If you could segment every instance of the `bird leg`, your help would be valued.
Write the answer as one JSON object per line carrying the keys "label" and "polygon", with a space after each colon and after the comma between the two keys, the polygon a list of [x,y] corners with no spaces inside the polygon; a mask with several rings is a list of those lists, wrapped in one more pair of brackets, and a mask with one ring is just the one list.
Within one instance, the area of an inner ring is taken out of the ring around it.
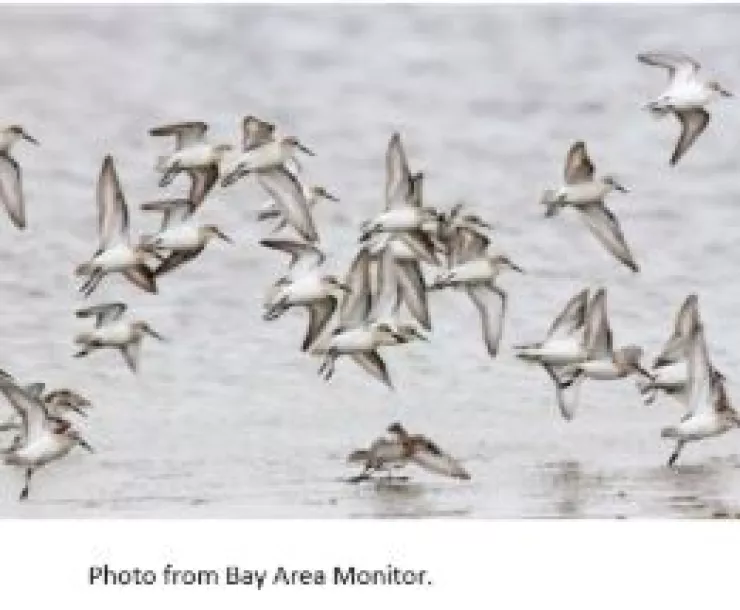
{"label": "bird leg", "polygon": [[27,468],[25,472],[25,483],[18,500],[26,500],[28,497],[30,481],[33,474],[33,468]]}
{"label": "bird leg", "polygon": [[686,442],[685,440],[678,440],[676,447],[674,451],[669,458],[667,464],[669,467],[673,467],[676,461]]}

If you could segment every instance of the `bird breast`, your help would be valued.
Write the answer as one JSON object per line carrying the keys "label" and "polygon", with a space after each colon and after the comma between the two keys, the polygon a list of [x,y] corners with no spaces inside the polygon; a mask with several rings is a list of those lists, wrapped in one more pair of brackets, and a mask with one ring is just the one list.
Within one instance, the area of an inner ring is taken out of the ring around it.
{"label": "bird breast", "polygon": [[488,281],[494,278],[497,273],[489,259],[479,258],[454,267],[449,272],[450,278],[453,283],[471,283]]}
{"label": "bird breast", "polygon": [[134,337],[133,329],[129,321],[120,321],[105,325],[93,330],[86,334],[88,341],[96,342],[106,346],[120,346],[125,345],[132,341]]}
{"label": "bird breast", "polygon": [[203,241],[197,226],[190,223],[186,223],[170,228],[157,235],[157,245],[166,248],[174,250],[191,250],[200,246]]}
{"label": "bird breast", "polygon": [[420,227],[424,219],[417,208],[409,207],[402,207],[386,211],[373,219],[373,224],[376,228],[388,231],[397,231],[412,230]]}
{"label": "bird breast", "polygon": [[104,251],[94,258],[92,262],[94,266],[102,269],[106,271],[120,271],[134,266],[137,262],[135,254],[131,247],[125,244],[119,244]]}
{"label": "bird breast", "polygon": [[371,351],[376,345],[374,333],[368,329],[352,329],[343,332],[333,337],[329,347],[343,353],[360,352]]}
{"label": "bird breast", "polygon": [[599,181],[590,181],[581,183],[566,185],[560,189],[559,196],[566,202],[574,205],[589,203],[601,200],[609,190],[609,186]]}
{"label": "bird breast", "polygon": [[53,434],[46,430],[43,434],[38,437],[29,439],[26,443],[17,448],[7,459],[8,463],[36,467],[40,466],[61,457],[67,453],[75,443],[74,440],[64,435]]}
{"label": "bird breast", "polygon": [[587,377],[597,380],[613,380],[624,376],[625,372],[617,367],[611,359],[598,359],[585,362],[579,366]]}
{"label": "bird breast", "polygon": [[176,165],[183,168],[194,168],[206,166],[219,161],[213,147],[208,144],[197,144],[185,148],[173,154],[169,159],[168,168]]}

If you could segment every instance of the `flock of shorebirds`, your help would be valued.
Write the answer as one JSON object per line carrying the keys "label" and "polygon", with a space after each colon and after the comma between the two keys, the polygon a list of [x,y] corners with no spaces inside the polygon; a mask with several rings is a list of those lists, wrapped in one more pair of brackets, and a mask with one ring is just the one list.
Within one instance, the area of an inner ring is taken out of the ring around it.
{"label": "flock of shorebirds", "polygon": [[[320,359],[319,374],[328,381],[342,358],[352,360],[371,377],[392,388],[391,376],[379,350],[427,338],[432,327],[427,298],[435,291],[453,289],[466,293],[479,315],[484,347],[492,359],[499,353],[508,298],[498,281],[502,270],[524,271],[491,242],[492,225],[461,203],[444,212],[427,205],[423,193],[423,172],[412,173],[399,133],[391,135],[385,158],[384,210],[360,225],[359,246],[347,272],[340,277],[326,272],[326,259],[314,219],[314,207],[322,200],[338,201],[327,189],[306,182],[301,156],[315,154],[295,137],[280,135],[274,124],[249,115],[242,120],[242,151],[231,155],[232,145],[209,143],[205,122],[185,122],[150,129],[151,136],[174,138],[174,150],[156,161],[160,187],[167,187],[181,174],[190,178],[187,196],[142,203],[141,210],[162,215],[158,232],[133,240],[129,228],[129,213],[112,156],[105,156],[97,183],[98,246],[91,258],[77,267],[83,296],[90,297],[106,277],[118,273],[139,288],[155,294],[159,277],[195,260],[213,238],[231,241],[216,225],[199,223],[198,212],[216,184],[228,189],[243,178],[254,179],[269,197],[258,211],[258,220],[275,222],[271,232],[259,244],[290,256],[285,272],[269,289],[264,304],[264,321],[274,321],[292,308],[306,308],[309,320],[300,350]],[[648,404],[662,391],[682,403],[686,411],[678,424],[664,428],[662,435],[677,442],[667,464],[673,465],[686,443],[712,437],[740,425],[740,418],[730,405],[723,376],[709,358],[696,295],[688,295],[677,314],[673,332],[651,367],[642,366],[643,349],[633,346],[615,348],[607,310],[606,289],[584,289],[570,299],[540,342],[514,347],[517,357],[542,367],[554,383],[558,410],[568,421],[574,417],[583,380],[613,380],[635,375],[640,393]],[[33,473],[78,445],[93,451],[76,430],[72,413],[84,416],[91,403],[76,391],[63,388],[47,392],[44,383],[25,384],[0,370],[0,390],[16,413],[0,429],[15,433],[10,446],[4,450],[5,462],[25,469],[25,484],[19,497],[26,498]],[[545,192],[541,202],[549,218],[568,207],[576,211],[609,254],[636,273],[639,269],[614,213],[603,203],[610,191],[628,191],[611,175],[597,176],[584,142],[576,141],[567,152],[563,186]],[[715,81],[702,79],[697,61],[681,54],[651,53],[637,55],[640,62],[668,69],[670,80],[664,92],[645,107],[656,116],[675,115],[682,131],[669,162],[675,166],[709,123],[706,105],[719,96],[731,95]],[[411,434],[396,421],[387,428],[388,435],[349,455],[349,461],[363,466],[360,474],[348,480],[356,482],[415,463],[439,474],[467,480],[470,476],[458,461],[425,436]],[[130,370],[137,371],[141,343],[146,335],[164,340],[146,321],[129,319],[125,302],[107,302],[77,310],[77,317],[94,319],[93,328],[74,338],[82,358],[102,349],[118,349]],[[10,154],[11,146],[20,139],[39,144],[18,125],[0,131],[0,196],[14,225],[22,229],[26,224],[20,167]],[[427,283],[422,265],[434,268],[437,276]]]}

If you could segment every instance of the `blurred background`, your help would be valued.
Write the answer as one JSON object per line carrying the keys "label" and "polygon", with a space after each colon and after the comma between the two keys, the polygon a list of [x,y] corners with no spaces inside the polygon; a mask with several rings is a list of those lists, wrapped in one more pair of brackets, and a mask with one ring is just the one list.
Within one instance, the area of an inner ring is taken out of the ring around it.
{"label": "blurred background", "polygon": [[[667,165],[679,128],[671,118],[655,122],[640,106],[662,89],[666,75],[635,60],[641,50],[678,50],[694,56],[730,90],[740,94],[739,9],[731,6],[299,6],[79,6],[0,7],[1,120],[23,125],[42,147],[19,144],[12,152],[23,167],[29,228],[21,233],[0,215],[0,365],[22,379],[78,388],[96,403],[83,427],[97,454],[75,453],[35,475],[28,503],[17,503],[23,473],[0,467],[0,515],[19,517],[333,517],[716,516],[740,511],[740,432],[687,447],[675,473],[664,466],[673,444],[660,438],[660,428],[681,418],[681,408],[667,399],[645,408],[632,381],[585,384],[579,414],[570,424],[559,419],[550,382],[542,371],[514,360],[510,345],[540,339],[565,300],[584,286],[606,286],[616,344],[639,343],[652,355],[671,330],[674,313],[687,293],[697,291],[715,364],[728,375],[731,394],[739,388],[736,262],[740,254],[739,108],[734,100],[714,105],[711,124],[675,169]],[[247,113],[272,121],[318,153],[306,162],[307,175],[342,198],[317,208],[316,219],[332,272],[343,273],[354,253],[360,223],[382,207],[385,147],[393,129],[401,132],[412,169],[426,171],[426,202],[445,209],[462,199],[497,226],[497,244],[528,272],[501,278],[510,298],[502,354],[494,361],[485,353],[476,312],[464,295],[446,291],[432,295],[432,341],[383,352],[397,389],[392,393],[347,361],[328,385],[315,374],[320,362],[298,352],[307,314],[295,311],[270,324],[261,320],[264,291],[283,269],[286,260],[256,243],[270,228],[256,223],[255,210],[265,197],[251,181],[211,192],[202,214],[237,241],[234,246],[215,241],[198,260],[160,281],[160,295],[149,295],[110,277],[86,303],[77,293],[73,269],[97,247],[95,186],[103,155],[113,153],[130,209],[134,235],[158,226],[137,209],[145,200],[186,192],[187,178],[160,191],[153,163],[172,145],[146,135],[151,126],[185,120],[205,120],[212,140],[240,143],[239,120]],[[635,276],[612,259],[570,212],[546,221],[538,202],[542,190],[560,183],[565,152],[574,139],[585,139],[598,170],[617,174],[633,192],[609,199],[643,271]],[[348,451],[369,443],[397,418],[413,431],[427,434],[464,463],[474,478],[464,484],[415,471],[413,482],[403,487],[348,486],[340,480],[355,472],[344,463]],[[120,298],[171,341],[144,341],[138,376],[130,373],[118,353],[105,351],[75,361],[73,336],[89,325],[74,318],[76,307]]]}

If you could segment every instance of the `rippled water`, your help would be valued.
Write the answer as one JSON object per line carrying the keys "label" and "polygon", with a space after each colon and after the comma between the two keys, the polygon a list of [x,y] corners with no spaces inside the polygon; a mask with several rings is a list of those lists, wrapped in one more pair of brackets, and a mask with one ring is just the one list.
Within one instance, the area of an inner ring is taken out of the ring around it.
{"label": "rippled water", "polygon": [[[297,312],[269,325],[261,320],[262,292],[281,270],[284,260],[256,244],[263,231],[253,216],[262,195],[251,183],[213,192],[203,216],[227,229],[238,245],[213,244],[197,262],[162,280],[158,297],[144,294],[118,280],[109,280],[90,302],[121,298],[171,341],[144,345],[141,373],[134,377],[114,352],[73,360],[72,335],[85,326],[71,314],[80,304],[71,270],[93,252],[95,235],[94,185],[104,153],[114,153],[130,206],[160,195],[151,165],[168,146],[147,136],[148,127],[173,120],[208,120],[214,139],[235,140],[240,117],[248,113],[274,120],[318,152],[308,171],[343,199],[316,211],[333,270],[342,270],[351,258],[359,224],[381,206],[384,150],[391,130],[401,130],[413,167],[426,170],[428,203],[446,208],[462,197],[499,226],[500,243],[529,273],[502,279],[511,296],[504,345],[540,338],[558,308],[580,287],[606,285],[617,344],[640,343],[653,352],[669,331],[673,314],[687,292],[698,291],[716,365],[729,375],[731,393],[737,386],[738,342],[736,264],[740,254],[738,102],[717,103],[711,125],[676,170],[666,165],[677,129],[671,120],[655,122],[639,108],[663,83],[663,75],[634,61],[639,50],[676,48],[697,56],[734,92],[740,89],[736,33],[740,18],[736,7],[407,7],[13,7],[0,7],[3,120],[22,123],[43,147],[19,145],[14,153],[23,165],[30,227],[22,233],[0,218],[1,366],[26,379],[79,387],[97,404],[84,429],[97,454],[74,453],[36,475],[28,503],[16,502],[23,476],[13,468],[0,468],[0,514],[7,516],[312,517],[440,516],[710,516],[740,512],[740,432],[688,447],[676,472],[663,466],[672,447],[660,438],[660,428],[681,416],[669,399],[645,408],[631,381],[586,385],[579,415],[571,424],[560,420],[546,375],[515,360],[507,348],[494,362],[485,354],[473,308],[459,293],[432,296],[433,342],[385,352],[397,389],[393,394],[346,362],[327,385],[316,374],[318,363],[297,351],[306,316]],[[634,191],[611,200],[643,270],[635,276],[612,261],[571,214],[547,221],[536,203],[542,188],[558,183],[564,152],[575,138],[586,139],[598,167],[617,173]],[[417,472],[409,486],[347,486],[346,453],[376,437],[393,418],[429,435],[466,463],[473,480],[463,484]],[[151,229],[153,220],[133,211],[134,231]]]}

